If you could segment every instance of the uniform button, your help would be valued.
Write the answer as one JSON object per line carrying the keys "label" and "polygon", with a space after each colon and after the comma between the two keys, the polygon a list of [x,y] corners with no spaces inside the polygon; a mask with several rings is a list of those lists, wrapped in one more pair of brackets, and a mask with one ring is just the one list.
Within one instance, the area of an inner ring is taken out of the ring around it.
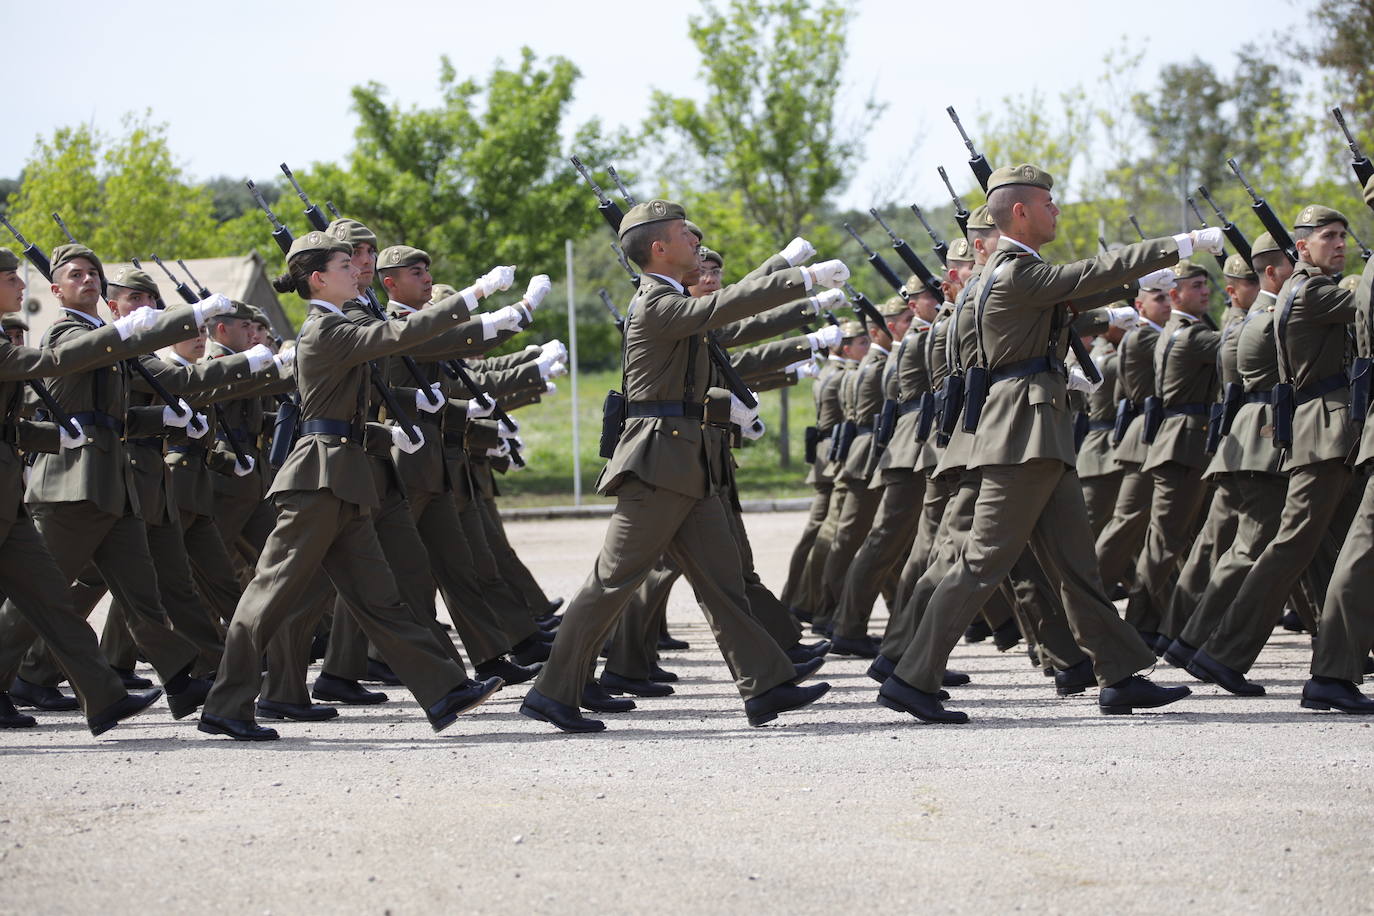
{"label": "uniform button", "polygon": [[700,427],[703,431],[705,429],[706,425],[703,421],[700,425]]}
{"label": "uniform button", "polygon": [[671,431],[671,435],[675,437],[679,435],[679,431],[675,429]]}
{"label": "uniform button", "polygon": [[106,347],[107,353],[109,353],[113,351],[113,350],[112,346],[108,346]]}
{"label": "uniform button", "polygon": [[347,444],[349,438],[345,437],[340,437],[340,440],[341,444]]}
{"label": "uniform button", "polygon": [[188,331],[192,330],[192,326],[189,324],[185,324],[183,329]]}
{"label": "uniform button", "polygon": [[473,342],[473,339],[468,337],[467,342],[470,346]]}

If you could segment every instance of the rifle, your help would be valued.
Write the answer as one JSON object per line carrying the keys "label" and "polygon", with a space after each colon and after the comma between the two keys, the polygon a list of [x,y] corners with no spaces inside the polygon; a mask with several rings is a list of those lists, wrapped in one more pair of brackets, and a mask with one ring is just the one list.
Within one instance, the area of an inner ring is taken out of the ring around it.
{"label": "rifle", "polygon": [[[888,225],[876,209],[870,208],[869,212],[890,237],[894,249],[910,269],[915,273],[937,298],[943,301],[943,291],[939,279],[933,275],[905,241],[899,238]],[[914,291],[907,291],[906,296],[914,295]]]}
{"label": "rifle", "polygon": [[617,328],[623,335],[624,331],[624,319],[616,307],[608,291],[604,287],[598,288],[598,293],[604,305],[610,313]]}
{"label": "rifle", "polygon": [[1147,240],[1148,238],[1141,227],[1139,222],[1135,214],[1133,213],[1128,214],[1128,218],[1135,229],[1141,241]]}
{"label": "rifle", "polygon": [[947,265],[948,247],[946,242],[941,239],[924,216],[918,205],[914,203],[909,206],[932,239],[932,249],[943,265]]}
{"label": "rifle", "polygon": [[859,245],[867,256],[868,262],[894,290],[900,293],[902,289],[902,283],[890,266],[883,258],[866,244],[849,223],[843,223],[844,228]]}
{"label": "rifle", "polygon": [[622,197],[628,205],[632,207],[636,204],[636,200],[629,191],[621,180],[614,166],[610,164],[603,166],[617,187]]}
{"label": "rifle", "polygon": [[[180,415],[180,399],[172,395],[137,358],[123,361],[126,366],[137,372],[159,400],[172,409],[173,413]],[[77,244],[76,240],[59,214],[55,212],[51,215],[71,243]],[[203,425],[197,419],[194,411],[190,411],[191,415],[188,421],[188,429],[199,429]]]}
{"label": "rifle", "polygon": [[886,320],[877,312],[876,308],[868,298],[854,288],[849,283],[845,283],[844,288],[848,295],[851,308],[862,320],[875,324],[881,328],[888,328]]}
{"label": "rifle", "polygon": [[1230,220],[1213,199],[1205,186],[1199,186],[1198,192],[1214,210],[1222,224],[1221,228],[1223,233],[1245,260],[1253,268],[1251,261],[1251,245],[1243,232]]}
{"label": "rifle", "polygon": [[195,287],[198,294],[202,299],[206,298],[210,295],[210,291],[202,284],[196,278],[182,259],[177,259],[177,262],[187,277]]}
{"label": "rifle", "polygon": [[1341,108],[1339,106],[1331,108],[1331,113],[1344,134],[1352,155],[1352,161],[1351,166],[1357,178],[1359,184],[1362,188],[1374,174],[1374,165],[1368,157],[1363,154],[1357,142],[1347,124]]}
{"label": "rifle", "polygon": [[967,239],[968,231],[967,225],[970,213],[955,191],[943,166],[938,166],[937,170],[948,191],[955,209],[954,218],[962,233]]}
{"label": "rifle", "polygon": [[[1204,228],[1208,228],[1208,223],[1200,210],[1192,196],[1186,196],[1185,199],[1187,204],[1194,214],[1200,225]],[[1226,257],[1224,250],[1219,254],[1214,254],[1215,260],[1224,273],[1225,269]]]}
{"label": "rifle", "polygon": [[1363,260],[1367,262],[1374,256],[1374,252],[1362,242],[1360,238],[1354,233],[1353,229],[1348,228],[1347,231],[1351,239],[1360,249]]}
{"label": "rifle", "polygon": [[[43,404],[55,422],[73,436],[79,438],[83,435],[83,431],[61,407],[41,379],[25,379],[26,383]],[[51,268],[47,257],[33,244],[28,242],[4,215],[0,215],[0,222],[12,233],[16,240],[22,247],[24,255],[45,278],[51,281]]]}
{"label": "rifle", "polygon": [[962,138],[964,143],[970,154],[969,167],[977,179],[982,189],[986,192],[989,179],[992,173],[992,169],[985,156],[978,152],[963,126],[953,106],[948,106],[947,111]]}
{"label": "rifle", "polygon": [[[235,456],[236,462],[245,471],[251,467],[251,462],[235,436],[221,404],[215,401],[211,406],[215,414],[218,425]],[[199,296],[173,274],[156,254],[152,254],[151,258],[166,274],[173,283],[177,293],[189,306],[209,297],[210,292],[202,287],[203,292]]]}
{"label": "rifle", "polygon": [[1245,178],[1234,158],[1228,158],[1227,163],[1252,199],[1252,209],[1291,262],[1296,263],[1299,259],[1295,244],[1287,228],[1277,216],[1267,202],[1257,194]]}
{"label": "rifle", "polygon": [[[417,444],[420,440],[420,433],[414,424],[408,419],[408,414],[403,411],[395,394],[383,377],[380,369],[374,361],[368,361],[370,380],[385,404],[389,413],[405,431],[411,442]],[[284,254],[289,253],[293,238],[290,229],[280,222],[252,181],[248,181],[247,185],[255,200],[268,218],[273,227],[272,237]]]}
{"label": "rifle", "polygon": [[574,156],[569,160],[592,190],[598,201],[598,210],[609,225],[613,233],[618,234],[624,214],[618,205],[608,197],[592,178],[590,174],[578,157]]}
{"label": "rifle", "polygon": [[636,288],[639,286],[640,278],[624,251],[617,242],[611,241],[611,246],[619,264],[624,269]]}

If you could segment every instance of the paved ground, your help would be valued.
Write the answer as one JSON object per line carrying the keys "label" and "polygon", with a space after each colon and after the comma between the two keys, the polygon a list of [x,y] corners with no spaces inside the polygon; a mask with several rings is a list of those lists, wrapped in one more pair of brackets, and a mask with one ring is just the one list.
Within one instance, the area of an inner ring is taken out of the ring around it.
{"label": "paved ground", "polygon": [[[879,707],[859,661],[834,660],[825,669],[836,689],[816,708],[781,718],[779,727],[751,729],[685,585],[678,588],[670,611],[673,630],[693,645],[667,662],[684,677],[678,694],[612,720],[604,735],[567,738],[518,715],[519,687],[435,737],[414,704],[398,701],[319,725],[287,724],[275,745],[245,746],[208,738],[159,710],[95,740],[70,716],[45,714],[36,730],[0,732],[0,913],[126,911],[401,913],[424,911],[637,913],[651,911],[794,913],[805,911],[1356,912],[1374,909],[1374,861],[1368,856],[1374,783],[1374,734],[1366,722],[1297,708],[1307,655],[1303,638],[1278,634],[1256,669],[1270,696],[1244,701],[1205,687],[1168,713],[1104,719],[1090,696],[1059,700],[1020,654],[961,646],[956,660],[976,681],[956,694],[975,722],[958,728],[924,726]],[[591,566],[604,521],[514,523],[510,533],[551,593],[570,595]],[[751,515],[747,518],[763,577],[779,584],[801,514]]]}

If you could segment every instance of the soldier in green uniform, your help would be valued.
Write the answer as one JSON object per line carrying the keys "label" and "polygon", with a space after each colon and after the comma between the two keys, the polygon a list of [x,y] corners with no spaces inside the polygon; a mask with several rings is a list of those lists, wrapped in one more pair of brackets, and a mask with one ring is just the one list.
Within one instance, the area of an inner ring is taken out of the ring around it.
{"label": "soldier in green uniform", "polygon": [[1086,396],[1085,415],[1080,421],[1084,424],[1084,434],[1078,449],[1076,469],[1083,486],[1085,502],[1094,539],[1099,535],[1110,519],[1119,491],[1122,478],[1121,466],[1115,459],[1110,441],[1116,410],[1115,392],[1119,369],[1117,346],[1123,336],[1122,328],[1110,328],[1107,332],[1093,340],[1091,354],[1103,378],[1103,384]]}
{"label": "soldier in green uniform", "polygon": [[[361,326],[346,318],[341,308],[356,296],[358,271],[352,262],[353,245],[322,232],[311,232],[294,241],[287,259],[289,273],[275,282],[280,291],[294,290],[311,304],[299,336],[295,369],[301,396],[300,438],[274,481],[272,492],[278,505],[278,521],[263,549],[254,578],[245,591],[228,629],[224,658],[198,726],[204,732],[255,741],[276,739],[276,731],[256,725],[253,707],[260,689],[261,657],[275,633],[295,615],[307,612],[299,603],[320,567],[356,613],[370,640],[377,645],[422,706],[433,728],[440,731],[501,687],[500,679],[473,682],[402,603],[370,517],[379,500],[363,449],[368,393],[367,360],[386,356],[432,338],[470,317],[463,296],[408,320]],[[486,295],[511,283],[512,268],[499,268],[481,280],[469,296]],[[393,438],[411,440],[398,426]]]}
{"label": "soldier in green uniform", "polygon": [[[18,450],[48,452],[89,447],[89,435],[75,437],[53,425],[24,418],[22,380],[41,376],[56,377],[102,369],[119,360],[186,336],[228,302],[203,302],[201,309],[142,310],[85,333],[72,333],[59,342],[35,349],[0,342],[0,403],[5,403],[0,450],[0,526],[4,527],[0,553],[0,589],[9,599],[0,615],[0,684],[8,685],[34,635],[41,636],[76,689],[92,734],[99,734],[149,707],[161,694],[160,689],[130,695],[100,653],[93,630],[73,606],[69,584],[75,572],[58,568],[23,503],[23,466]],[[71,257],[55,272],[61,301],[95,304],[100,273],[93,255],[88,259]],[[22,305],[24,285],[15,254],[0,248],[0,313],[15,314]],[[37,723],[32,717],[18,713],[7,693],[0,689],[0,728],[30,727]],[[173,677],[185,688],[184,676]]]}
{"label": "soldier in green uniform", "polygon": [[1293,228],[1300,258],[1278,295],[1274,324],[1280,383],[1292,386],[1294,408],[1284,468],[1290,480],[1278,532],[1250,569],[1224,617],[1194,655],[1188,669],[1236,695],[1263,695],[1264,688],[1245,677],[1281,616],[1284,602],[1320,549],[1323,538],[1334,525],[1343,530],[1339,516],[1354,477],[1346,458],[1356,444],[1355,429],[1349,418],[1350,391],[1345,362],[1349,327],[1356,317],[1354,294],[1337,286],[1345,261],[1348,220],[1339,210],[1312,204],[1301,209]]}
{"label": "soldier in green uniform", "polygon": [[598,489],[618,500],[596,568],[565,612],[548,662],[521,707],[521,712],[567,731],[600,731],[605,724],[582,716],[579,708],[597,653],[633,592],[666,550],[684,568],[706,607],[713,630],[734,674],[751,724],[764,724],[782,712],[812,703],[828,690],[828,684],[794,685],[800,673],[773,639],[749,614],[740,561],[718,489],[725,480],[720,428],[707,421],[708,354],[703,335],[732,320],[796,300],[815,284],[837,288],[849,274],[841,262],[787,268],[701,298],[687,297],[684,282],[699,273],[699,239],[687,228],[681,206],[655,199],[632,207],[621,225],[621,239],[627,253],[645,274],[625,323],[625,421],[615,451],[599,479]]}
{"label": "soldier in green uniform", "polygon": [[937,587],[909,647],[879,692],[880,703],[931,722],[965,722],[967,715],[944,709],[937,695],[950,651],[989,595],[1002,582],[1029,543],[1045,566],[1059,572],[1064,609],[1078,641],[1092,658],[1103,712],[1114,713],[1167,704],[1188,695],[1187,688],[1161,688],[1134,673],[1154,665],[1154,655],[1109,603],[1098,578],[1085,506],[1076,475],[1063,359],[1069,323],[1065,301],[1072,299],[1079,308],[1121,297],[1121,285],[1174,264],[1196,245],[1220,251],[1221,232],[1205,229],[1171,238],[1148,240],[1095,258],[1057,267],[1044,262],[1037,250],[1055,238],[1058,209],[1052,200],[1050,175],[1032,165],[998,168],[989,181],[989,210],[1003,237],[969,298],[974,304],[978,347],[988,374],[988,391],[967,464],[983,472],[969,539],[948,576]]}

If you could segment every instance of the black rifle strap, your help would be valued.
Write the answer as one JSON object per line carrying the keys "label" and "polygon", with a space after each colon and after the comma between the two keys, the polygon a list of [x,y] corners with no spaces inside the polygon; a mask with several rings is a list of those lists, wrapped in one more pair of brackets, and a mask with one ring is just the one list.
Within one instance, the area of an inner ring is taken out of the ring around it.
{"label": "black rifle strap", "polygon": [[[974,328],[979,357],[984,368],[991,369],[985,346],[983,331],[983,326],[986,304],[995,282],[1005,268],[1014,261],[1016,256],[1012,255],[1001,261],[989,274],[980,290],[975,316]],[[1055,335],[1052,330],[1051,337],[1052,343]],[[993,266],[990,261],[988,267]],[[957,326],[954,333],[957,335]]]}
{"label": "black rifle strap", "polygon": [[1306,274],[1293,278],[1288,288],[1288,294],[1280,305],[1274,325],[1277,356],[1281,379],[1291,385],[1294,384],[1294,380],[1286,342],[1287,327],[1296,298],[1305,286],[1309,278]]}

